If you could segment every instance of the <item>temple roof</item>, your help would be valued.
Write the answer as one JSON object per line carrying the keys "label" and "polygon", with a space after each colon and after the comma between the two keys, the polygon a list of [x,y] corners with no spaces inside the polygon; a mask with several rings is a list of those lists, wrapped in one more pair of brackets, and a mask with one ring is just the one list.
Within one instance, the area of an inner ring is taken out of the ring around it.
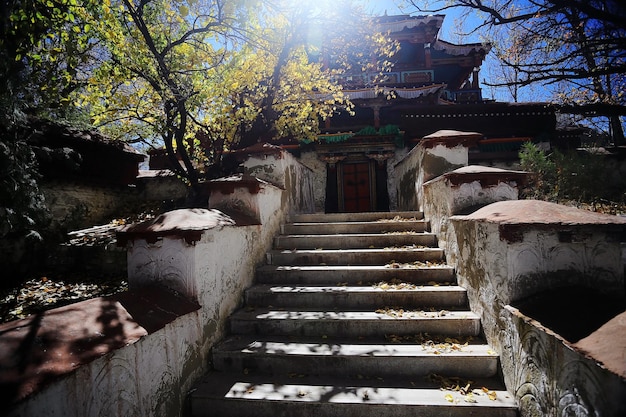
{"label": "temple roof", "polygon": [[392,16],[382,16],[377,18],[376,21],[378,28],[381,32],[400,32],[406,29],[412,29],[424,25],[433,24],[438,28],[440,28],[446,15],[424,15],[420,16],[400,15],[394,15]]}
{"label": "temple roof", "polygon": [[433,43],[432,48],[438,51],[443,51],[450,55],[461,56],[469,55],[470,53],[482,51],[486,55],[491,49],[491,44],[487,43],[475,43],[461,44],[459,45],[438,39]]}
{"label": "temple roof", "polygon": [[[411,88],[376,87],[356,89],[349,89],[343,90],[344,95],[351,100],[357,100],[374,99],[380,97],[389,97],[409,99],[414,99],[440,93],[446,86],[445,84],[431,84],[433,85]],[[330,98],[330,95],[326,94],[316,94],[315,97],[320,100],[325,100]]]}
{"label": "temple roof", "polygon": [[393,96],[398,98],[413,99],[427,96],[441,92],[442,89],[445,88],[445,84],[433,84],[433,85],[411,88],[392,88],[388,87],[376,88],[367,88],[351,90],[343,90],[343,92],[350,100],[367,99],[377,98],[379,96]]}

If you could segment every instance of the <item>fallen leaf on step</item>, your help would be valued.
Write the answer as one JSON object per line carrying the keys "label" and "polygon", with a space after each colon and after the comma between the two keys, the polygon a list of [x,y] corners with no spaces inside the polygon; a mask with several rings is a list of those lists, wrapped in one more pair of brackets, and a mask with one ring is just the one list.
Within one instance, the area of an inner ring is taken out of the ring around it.
{"label": "fallen leaf on step", "polygon": [[492,391],[488,392],[488,397],[491,401],[495,401],[497,399],[497,395],[495,391]]}
{"label": "fallen leaf on step", "polygon": [[476,403],[477,401],[473,396],[473,395],[471,392],[464,396],[464,401],[470,403]]}
{"label": "fallen leaf on step", "polygon": [[308,393],[302,390],[299,390],[297,395],[300,397],[305,397]]}
{"label": "fallen leaf on step", "polygon": [[452,395],[451,394],[447,394],[446,393],[445,398],[448,402],[454,402],[454,399]]}

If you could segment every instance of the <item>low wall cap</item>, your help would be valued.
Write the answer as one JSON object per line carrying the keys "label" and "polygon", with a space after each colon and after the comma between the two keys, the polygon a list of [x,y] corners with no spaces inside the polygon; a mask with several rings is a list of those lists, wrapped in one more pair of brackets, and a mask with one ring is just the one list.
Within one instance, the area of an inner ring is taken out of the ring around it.
{"label": "low wall cap", "polygon": [[588,336],[575,343],[574,347],[582,351],[587,356],[601,363],[610,371],[618,375],[626,381],[626,360],[624,360],[624,352],[626,352],[626,311],[614,317],[594,332]]}
{"label": "low wall cap", "polygon": [[445,130],[440,130],[428,135],[424,136],[423,139],[438,139],[459,138],[459,137],[466,138],[481,138],[484,136],[480,133],[476,132],[469,132],[453,130],[447,130],[443,129]]}
{"label": "low wall cap", "polygon": [[262,186],[271,185],[267,182],[252,176],[244,174],[236,174],[236,175],[214,179],[213,179],[202,184],[205,189],[209,191],[219,191],[224,194],[228,194],[233,193],[235,189],[242,188],[246,188],[250,193],[255,194],[259,192]]}
{"label": "low wall cap", "polygon": [[449,173],[443,175],[456,174],[465,174],[486,173],[521,173],[526,174],[522,171],[516,171],[478,165],[469,165],[454,170]]}
{"label": "low wall cap", "polygon": [[426,148],[430,148],[436,145],[443,145],[451,148],[460,145],[464,145],[468,147],[476,146],[479,140],[483,138],[483,134],[475,132],[468,132],[452,130],[440,130],[431,134],[424,136],[419,143],[419,145]]}
{"label": "low wall cap", "polygon": [[427,182],[425,185],[441,181],[447,181],[453,185],[457,185],[479,181],[485,186],[495,185],[501,182],[510,181],[514,181],[521,185],[525,184],[529,174],[523,171],[516,171],[477,165],[470,165],[453,170]]}
{"label": "low wall cap", "polygon": [[501,224],[530,224],[553,225],[626,225],[626,217],[597,213],[590,211],[539,200],[512,200],[493,203],[480,209],[473,213],[461,218],[471,220],[481,220]]}
{"label": "low wall cap", "polygon": [[280,146],[264,142],[260,142],[242,149],[237,149],[230,152],[235,155],[239,158],[244,158],[248,156],[257,155],[279,155],[285,150]]}

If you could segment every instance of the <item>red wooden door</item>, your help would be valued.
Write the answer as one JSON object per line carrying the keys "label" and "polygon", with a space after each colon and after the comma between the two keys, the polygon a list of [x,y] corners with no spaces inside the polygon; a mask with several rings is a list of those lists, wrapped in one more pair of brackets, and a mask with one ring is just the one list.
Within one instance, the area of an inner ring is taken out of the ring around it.
{"label": "red wooden door", "polygon": [[371,203],[371,194],[370,165],[367,161],[363,163],[349,163],[343,164],[343,200],[344,204],[343,211],[348,212],[366,212],[372,210]]}

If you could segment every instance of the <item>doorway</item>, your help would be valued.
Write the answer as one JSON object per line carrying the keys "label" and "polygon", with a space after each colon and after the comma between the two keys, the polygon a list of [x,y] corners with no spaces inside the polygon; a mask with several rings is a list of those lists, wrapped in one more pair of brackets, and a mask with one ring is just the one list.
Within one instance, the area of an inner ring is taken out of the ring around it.
{"label": "doorway", "polygon": [[339,188],[341,194],[340,199],[340,210],[346,212],[367,212],[373,210],[373,198],[374,191],[372,185],[372,179],[374,176],[372,170],[372,160],[365,162],[358,162],[341,164],[340,177],[341,184]]}

